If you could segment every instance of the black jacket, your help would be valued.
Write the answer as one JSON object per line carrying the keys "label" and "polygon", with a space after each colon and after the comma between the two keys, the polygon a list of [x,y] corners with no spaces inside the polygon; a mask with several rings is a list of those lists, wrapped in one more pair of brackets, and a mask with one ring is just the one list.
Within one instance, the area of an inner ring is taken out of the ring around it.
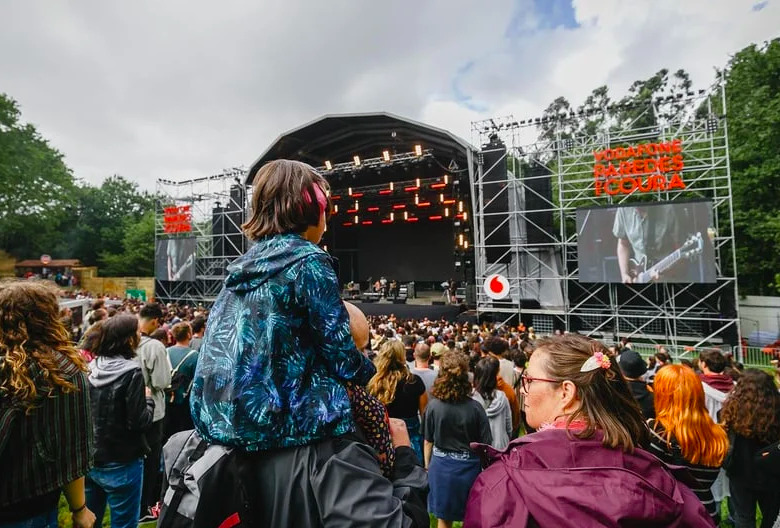
{"label": "black jacket", "polygon": [[654,401],[654,394],[649,389],[647,384],[643,381],[628,380],[629,387],[632,393],[639,404],[645,419],[655,418]]}
{"label": "black jacket", "polygon": [[94,437],[94,464],[99,467],[111,463],[126,463],[140,458],[147,452],[143,433],[153,422],[154,400],[144,397],[145,386],[141,369],[136,362],[122,358],[99,358],[90,363],[90,401],[92,414]]}

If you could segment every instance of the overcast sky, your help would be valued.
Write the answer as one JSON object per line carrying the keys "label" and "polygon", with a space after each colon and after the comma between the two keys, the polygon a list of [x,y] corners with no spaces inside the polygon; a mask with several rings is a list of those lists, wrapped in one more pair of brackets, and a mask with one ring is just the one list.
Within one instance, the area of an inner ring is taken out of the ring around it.
{"label": "overcast sky", "polygon": [[225,0],[221,2],[198,0],[4,0],[0,6],[0,89],[20,102],[24,118],[34,124],[62,152],[76,176],[94,184],[116,172],[152,190],[157,178],[177,179],[214,174],[229,166],[248,165],[282,132],[328,113],[388,111],[446,128],[470,141],[471,120],[512,114],[518,119],[536,116],[559,94],[578,105],[594,87],[606,83],[618,98],[634,80],[647,77],[662,67],[689,70],[698,89],[707,86],[732,54],[751,42],[761,42],[780,35],[780,0],[424,0]]}

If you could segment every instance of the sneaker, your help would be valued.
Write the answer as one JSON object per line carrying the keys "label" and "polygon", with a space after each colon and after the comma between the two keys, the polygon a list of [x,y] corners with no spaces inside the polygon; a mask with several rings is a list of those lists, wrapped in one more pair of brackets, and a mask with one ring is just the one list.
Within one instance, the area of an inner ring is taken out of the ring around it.
{"label": "sneaker", "polygon": [[153,522],[157,520],[159,516],[160,506],[159,502],[153,506],[147,508],[146,513],[139,518],[139,523],[146,523]]}

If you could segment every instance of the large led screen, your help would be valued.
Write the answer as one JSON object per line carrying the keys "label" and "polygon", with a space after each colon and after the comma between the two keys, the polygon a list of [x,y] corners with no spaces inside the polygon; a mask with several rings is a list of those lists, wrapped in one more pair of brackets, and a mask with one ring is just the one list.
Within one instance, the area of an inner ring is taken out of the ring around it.
{"label": "large led screen", "polygon": [[615,283],[638,284],[653,282],[682,283],[712,283],[716,281],[716,269],[713,242],[714,233],[712,201],[696,201],[692,202],[670,202],[633,204],[610,207],[577,209],[577,245],[579,272],[579,281],[585,283]]}
{"label": "large led screen", "polygon": [[191,282],[195,280],[195,267],[196,239],[193,237],[181,238],[158,239],[156,243],[155,260],[155,276],[158,280],[175,281],[187,281]]}

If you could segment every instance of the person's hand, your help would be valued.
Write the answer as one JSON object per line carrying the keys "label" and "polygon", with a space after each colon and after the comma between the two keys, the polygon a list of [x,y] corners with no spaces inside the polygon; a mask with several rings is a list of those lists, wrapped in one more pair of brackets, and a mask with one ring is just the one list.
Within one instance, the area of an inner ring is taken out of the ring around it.
{"label": "person's hand", "polygon": [[145,387],[145,394],[146,398],[152,398],[152,392],[151,388],[147,387]]}
{"label": "person's hand", "polygon": [[72,514],[72,523],[74,528],[93,528],[96,521],[96,517],[92,511],[86,507],[78,512]]}
{"label": "person's hand", "polygon": [[395,418],[389,418],[390,430],[393,447],[397,448],[402,446],[411,447],[411,442],[405,422],[403,420]]}
{"label": "person's hand", "polygon": [[620,275],[623,283],[626,284],[632,284],[634,281],[633,277],[629,274],[625,273]]}

